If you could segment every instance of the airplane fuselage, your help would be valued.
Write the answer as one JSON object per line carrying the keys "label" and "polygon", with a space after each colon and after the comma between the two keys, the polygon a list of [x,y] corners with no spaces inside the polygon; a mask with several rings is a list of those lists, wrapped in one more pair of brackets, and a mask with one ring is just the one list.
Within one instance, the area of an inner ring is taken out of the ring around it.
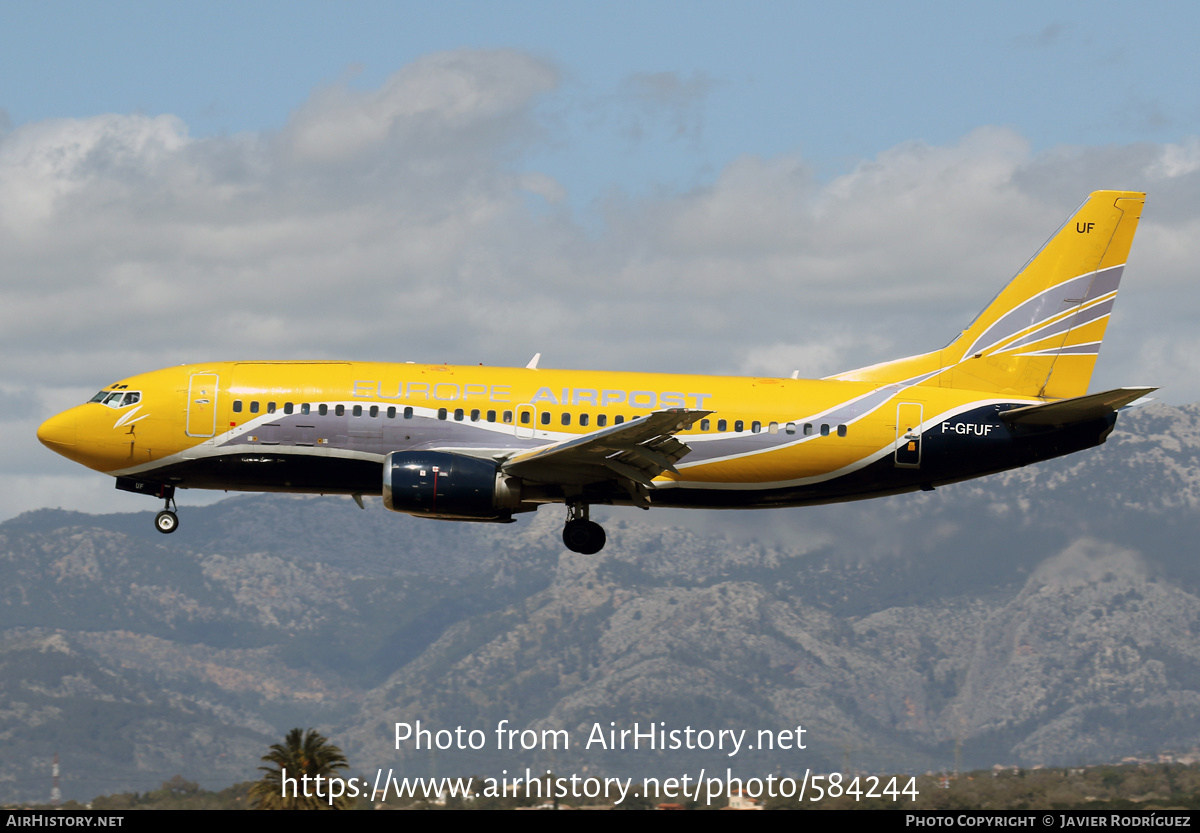
{"label": "airplane fuselage", "polygon": [[[44,442],[83,465],[117,477],[184,488],[380,495],[384,459],[391,452],[438,450],[487,460],[565,440],[671,408],[712,413],[675,434],[692,449],[676,470],[654,478],[653,506],[744,508],[813,504],[917,490],[1030,463],[1100,444],[1115,422],[1115,415],[1065,429],[1016,427],[999,419],[1000,412],[1042,400],[918,385],[875,385],[857,382],[403,364],[323,362],[236,362],[170,368],[123,379],[101,393],[137,393],[137,401],[125,405],[92,401],[53,418],[40,431]],[[584,477],[579,485],[590,503],[633,503],[626,491]],[[563,502],[563,483],[524,482],[522,503]]]}

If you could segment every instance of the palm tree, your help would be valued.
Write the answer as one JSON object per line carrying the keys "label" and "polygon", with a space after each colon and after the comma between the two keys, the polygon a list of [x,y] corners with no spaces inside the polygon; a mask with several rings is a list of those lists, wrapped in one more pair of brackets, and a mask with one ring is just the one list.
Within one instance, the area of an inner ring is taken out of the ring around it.
{"label": "palm tree", "polygon": [[[348,761],[340,749],[315,730],[304,731],[296,727],[288,733],[284,744],[272,744],[270,753],[262,757],[262,761],[275,765],[258,767],[266,773],[252,788],[250,794],[257,809],[349,809],[354,803],[344,795],[329,801],[329,778],[338,778],[336,771],[349,768]],[[317,776],[323,777],[319,783]]]}

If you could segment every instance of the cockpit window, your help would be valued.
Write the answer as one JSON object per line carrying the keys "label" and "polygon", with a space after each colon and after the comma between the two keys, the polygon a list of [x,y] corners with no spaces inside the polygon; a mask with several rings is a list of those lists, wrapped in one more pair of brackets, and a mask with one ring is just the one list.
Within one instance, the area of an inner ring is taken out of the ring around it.
{"label": "cockpit window", "polygon": [[101,391],[89,401],[94,402],[101,403],[111,408],[120,408],[134,404],[140,401],[141,392],[135,391]]}

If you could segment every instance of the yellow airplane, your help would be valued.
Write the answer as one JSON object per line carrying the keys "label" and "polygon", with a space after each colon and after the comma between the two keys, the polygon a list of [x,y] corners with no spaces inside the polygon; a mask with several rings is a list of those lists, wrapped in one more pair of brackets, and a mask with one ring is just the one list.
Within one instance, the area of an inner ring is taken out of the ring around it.
{"label": "yellow airplane", "polygon": [[588,515],[592,504],[712,508],[779,507],[836,502],[925,490],[1101,445],[1115,426],[1116,411],[1155,389],[1140,386],[1087,395],[1087,389],[1144,201],[1142,192],[1094,192],[962,334],[941,350],[812,380],[539,369],[537,356],[524,368],[317,361],[255,361],[186,365],[128,377],[40,425],[38,439],[57,453],[116,478],[116,488],[155,496],[166,503],[154,522],[166,534],[179,526],[173,500],[176,488],[317,493],[381,496],[387,509],[433,519],[501,522],[550,502],[567,505],[564,544],[575,553],[598,553],[606,534]]}

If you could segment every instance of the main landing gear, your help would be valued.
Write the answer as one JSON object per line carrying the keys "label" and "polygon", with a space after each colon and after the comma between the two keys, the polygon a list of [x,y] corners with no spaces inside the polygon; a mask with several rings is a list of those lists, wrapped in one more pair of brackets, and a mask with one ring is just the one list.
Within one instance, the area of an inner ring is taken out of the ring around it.
{"label": "main landing gear", "polygon": [[177,508],[174,501],[174,487],[167,487],[163,493],[165,508],[157,514],[154,521],[155,527],[160,533],[169,534],[175,532],[179,525],[178,515],[172,510]]}
{"label": "main landing gear", "polygon": [[568,505],[568,517],[562,533],[563,542],[568,549],[574,552],[587,555],[598,553],[604,546],[606,542],[606,534],[600,525],[591,521],[588,516],[589,508],[587,504],[581,503],[573,503]]}

